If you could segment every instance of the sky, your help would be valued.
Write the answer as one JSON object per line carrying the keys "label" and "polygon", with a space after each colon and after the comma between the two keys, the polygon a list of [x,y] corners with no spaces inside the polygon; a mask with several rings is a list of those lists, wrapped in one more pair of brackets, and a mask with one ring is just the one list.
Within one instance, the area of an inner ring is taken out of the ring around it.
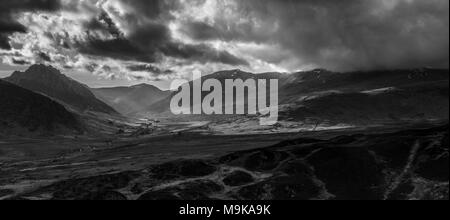
{"label": "sky", "polygon": [[15,70],[22,70],[35,63],[48,64],[60,69],[66,74],[92,87],[103,87],[134,84],[146,82],[168,89],[170,80],[190,77],[191,71],[198,70],[205,74],[227,69],[239,69],[252,72],[293,72],[320,68],[336,71],[349,71],[430,67],[449,68],[449,0],[229,0],[13,0],[0,0],[0,77],[5,77]]}

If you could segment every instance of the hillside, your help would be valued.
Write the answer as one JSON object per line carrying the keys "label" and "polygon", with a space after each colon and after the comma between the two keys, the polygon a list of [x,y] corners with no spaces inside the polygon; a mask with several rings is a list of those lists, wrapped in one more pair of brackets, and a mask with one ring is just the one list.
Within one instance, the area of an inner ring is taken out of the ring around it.
{"label": "hillside", "polygon": [[337,73],[318,71],[293,74],[289,80],[289,83],[282,87],[280,94],[283,119],[298,121],[309,121],[355,124],[363,125],[372,124],[378,121],[421,120],[435,119],[440,120],[448,120],[449,102],[448,70],[421,69],[420,70],[377,71],[369,72]]}
{"label": "hillside", "polygon": [[80,83],[64,75],[58,70],[50,66],[40,65],[34,65],[24,72],[15,72],[9,77],[4,79],[4,80],[22,87],[45,95],[52,98],[73,109],[80,112],[91,111],[112,114],[118,114],[115,110],[103,102],[97,99],[87,86]]}
{"label": "hillside", "polygon": [[31,132],[45,132],[43,133],[54,132],[61,133],[65,131],[71,132],[76,131],[81,131],[81,126],[76,116],[68,111],[61,105],[54,101],[46,97],[28,90],[19,87],[10,83],[0,80],[0,133],[4,133],[21,134]]}
{"label": "hillside", "polygon": [[449,80],[449,70],[431,69],[425,69],[397,70],[371,71],[361,72],[355,72],[341,73],[318,69],[316,70],[291,74],[285,82],[280,88],[280,97],[282,98],[282,102],[289,103],[296,100],[299,96],[303,96],[314,93],[321,92],[337,91],[343,93],[358,92],[393,87],[403,87],[414,86],[429,83],[447,81]]}
{"label": "hillside", "polygon": [[147,107],[169,96],[171,92],[169,91],[163,91],[154,86],[146,84],[134,85],[136,86],[126,87],[102,88],[92,90],[96,97],[111,106],[123,115],[127,115],[132,113],[141,111]]}
{"label": "hillside", "polygon": [[[326,122],[332,124],[338,124],[343,123],[347,124],[364,125],[379,121],[420,120],[439,119],[448,120],[449,102],[448,79],[449,75],[448,70],[430,69],[355,72],[339,73],[319,69],[311,71],[288,74],[273,73],[255,74],[244,72],[237,70],[219,72],[203,77],[202,80],[211,79],[217,79],[223,83],[227,79],[279,79],[279,94],[280,116],[282,120],[301,122]],[[169,105],[173,94],[147,109],[148,113],[170,113]]]}
{"label": "hillside", "polygon": [[366,125],[374,124],[379,121],[420,120],[448,120],[449,104],[449,91],[447,83],[430,83],[419,86],[409,87],[404,87],[400,89],[393,88],[389,88],[350,93],[325,93],[308,96],[303,97],[303,101],[299,101],[294,104],[287,105],[283,110],[282,118],[286,120],[328,122],[334,124],[345,123],[349,124]]}
{"label": "hillside", "polygon": [[[230,70],[226,71],[221,71],[208,75],[202,77],[203,82],[209,79],[215,79],[221,82],[222,85],[225,85],[225,81],[228,79],[240,79],[244,80],[253,79],[257,80],[260,79],[278,79],[280,84],[281,85],[285,85],[284,84],[288,78],[288,74],[276,73],[267,73],[255,74],[238,70]],[[172,93],[171,95],[164,99],[160,101],[155,103],[147,108],[142,113],[158,114],[163,113],[167,114],[170,113],[170,104],[171,100],[176,93]],[[193,82],[189,82],[191,89],[193,88]],[[202,93],[203,98],[209,93],[204,93]],[[191,93],[191,99],[192,97],[192,91]],[[228,103],[223,103],[226,104]]]}

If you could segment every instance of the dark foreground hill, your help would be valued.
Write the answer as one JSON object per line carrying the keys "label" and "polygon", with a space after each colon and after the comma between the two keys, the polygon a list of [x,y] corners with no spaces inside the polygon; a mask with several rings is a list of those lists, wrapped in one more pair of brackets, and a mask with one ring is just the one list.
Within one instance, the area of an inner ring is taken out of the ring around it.
{"label": "dark foreground hill", "polygon": [[233,153],[219,158],[207,160],[181,160],[150,166],[146,169],[61,181],[20,196],[16,199],[39,198],[66,200],[124,200],[128,199],[151,200],[194,200],[225,199],[254,200],[414,200],[449,200],[449,127],[446,125],[437,127],[403,131],[392,133],[362,134],[346,134],[329,139],[302,138],[285,141],[271,147]]}
{"label": "dark foreground hill", "polygon": [[5,79],[7,81],[22,87],[45,95],[52,98],[65,105],[70,107],[79,112],[91,111],[112,114],[118,114],[115,110],[103,102],[97,99],[87,86],[80,83],[64,75],[58,70],[50,66],[42,65],[34,65],[24,72],[15,72],[9,77]]}
{"label": "dark foreground hill", "polygon": [[60,104],[44,96],[22,88],[7,82],[0,80],[0,133],[26,134],[29,132],[41,132],[48,133],[46,132],[56,133],[80,131],[80,125],[76,116],[68,111]]}

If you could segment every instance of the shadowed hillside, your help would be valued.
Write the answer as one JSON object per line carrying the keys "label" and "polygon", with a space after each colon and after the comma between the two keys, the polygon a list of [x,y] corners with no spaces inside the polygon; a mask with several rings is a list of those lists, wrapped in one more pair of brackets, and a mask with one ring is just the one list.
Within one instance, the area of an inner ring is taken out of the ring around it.
{"label": "shadowed hillside", "polygon": [[[224,84],[226,79],[279,79],[279,102],[281,119],[292,121],[303,122],[319,121],[334,124],[344,123],[358,125],[365,125],[380,121],[419,120],[426,119],[448,119],[449,103],[449,93],[448,89],[449,77],[448,70],[430,69],[421,69],[340,73],[317,69],[312,71],[289,74],[271,73],[253,74],[236,70],[219,72],[203,77],[202,80],[217,79]],[[170,102],[173,95],[156,103],[149,108],[143,113],[163,113],[170,114]],[[204,97],[209,93],[203,93]]]}
{"label": "shadowed hillside", "polygon": [[154,86],[146,84],[142,84],[129,87],[123,87],[107,88],[91,89],[98,98],[114,108],[115,109],[122,114],[125,115],[142,111],[146,108],[159,101],[169,96],[171,92],[169,91],[162,91]]}
{"label": "shadowed hillside", "polygon": [[59,133],[65,131],[80,131],[80,125],[75,115],[69,112],[61,105],[44,96],[40,95],[7,82],[0,80],[0,132],[18,134],[22,134],[22,132],[55,132]]}
{"label": "shadowed hillside", "polygon": [[448,82],[449,78],[449,70],[429,69],[425,69],[397,70],[371,71],[363,72],[354,72],[344,73],[332,72],[320,69],[306,72],[301,72],[295,73],[289,76],[281,87],[280,97],[283,103],[288,103],[293,101],[297,101],[299,97],[320,92],[337,91],[343,93],[352,93],[393,87],[397,88],[418,86],[431,83],[442,82]]}
{"label": "shadowed hillside", "polygon": [[24,72],[15,72],[9,77],[5,79],[7,81],[27,89],[44,94],[78,111],[84,112],[85,111],[93,111],[110,114],[118,114],[115,110],[95,97],[88,87],[64,75],[58,70],[50,66],[40,65],[34,65]]}
{"label": "shadowed hillside", "polygon": [[335,123],[346,123],[360,125],[368,125],[376,123],[378,121],[388,121],[411,120],[448,119],[449,105],[449,91],[448,82],[425,83],[408,87],[396,88],[387,88],[376,90],[369,90],[360,92],[344,93],[339,92],[317,93],[302,97],[302,100],[296,101],[287,108],[283,110],[283,119],[299,121],[304,121],[310,119],[324,122]]}
{"label": "shadowed hillside", "polygon": [[[268,80],[273,79],[278,79],[280,84],[281,85],[285,85],[284,84],[288,78],[287,74],[278,73],[272,72],[274,73],[267,73],[255,74],[238,70],[230,70],[226,71],[221,71],[208,75],[202,77],[202,83],[209,79],[215,79],[221,82],[222,85],[225,85],[225,81],[228,79],[241,79],[244,81],[251,79],[257,80],[260,79],[264,79]],[[151,113],[149,114],[156,113],[163,113],[170,114],[170,103],[172,98],[174,97],[175,93],[172,93],[171,95],[164,99],[149,106],[143,111],[140,113]],[[193,94],[192,90],[193,88],[193,82],[190,82],[191,92],[191,101]],[[210,93],[204,92],[202,94],[203,98]],[[224,101],[224,105],[229,104]]]}

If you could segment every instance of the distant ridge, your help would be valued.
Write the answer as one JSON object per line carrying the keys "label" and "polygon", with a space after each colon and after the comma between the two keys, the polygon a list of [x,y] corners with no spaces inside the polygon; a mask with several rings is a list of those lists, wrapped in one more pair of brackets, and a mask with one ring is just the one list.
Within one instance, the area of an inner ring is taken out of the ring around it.
{"label": "distant ridge", "polygon": [[65,105],[69,106],[79,112],[91,111],[109,114],[118,114],[114,109],[103,102],[97,99],[87,86],[80,83],[64,75],[57,69],[47,65],[37,64],[39,65],[34,65],[24,72],[15,72],[9,77],[4,80],[35,92],[41,93],[58,101]]}
{"label": "distant ridge", "polygon": [[106,88],[92,89],[93,93],[101,100],[113,107],[119,112],[124,115],[128,115],[137,112],[141,111],[151,105],[169,96],[172,93],[169,91],[163,91],[156,87],[148,84],[140,84],[135,86],[127,87],[120,87]]}
{"label": "distant ridge", "polygon": [[[239,70],[221,71],[203,77],[202,79],[217,79],[223,83],[227,79],[279,79],[279,94],[280,116],[281,120],[291,120],[300,122],[315,121],[324,121],[337,124],[341,123],[358,124],[369,124],[380,121],[443,119],[448,121],[449,97],[448,89],[449,77],[449,71],[444,69],[421,68],[423,69],[366,71],[342,73],[319,69],[288,74],[272,73],[253,74]],[[174,94],[150,106],[142,115],[161,114],[170,115],[170,102]]]}
{"label": "distant ridge", "polygon": [[[253,79],[257,80],[260,79],[278,79],[280,84],[283,85],[290,75],[287,74],[274,72],[260,73],[256,74],[240,70],[240,69],[229,70],[219,71],[202,77],[202,81],[210,79],[214,79],[219,80],[223,85],[226,79],[240,79],[244,80]],[[146,114],[169,114],[170,108],[170,104],[172,97],[176,94],[173,92],[168,97],[148,107],[141,113]],[[190,83],[192,89],[192,80]]]}

